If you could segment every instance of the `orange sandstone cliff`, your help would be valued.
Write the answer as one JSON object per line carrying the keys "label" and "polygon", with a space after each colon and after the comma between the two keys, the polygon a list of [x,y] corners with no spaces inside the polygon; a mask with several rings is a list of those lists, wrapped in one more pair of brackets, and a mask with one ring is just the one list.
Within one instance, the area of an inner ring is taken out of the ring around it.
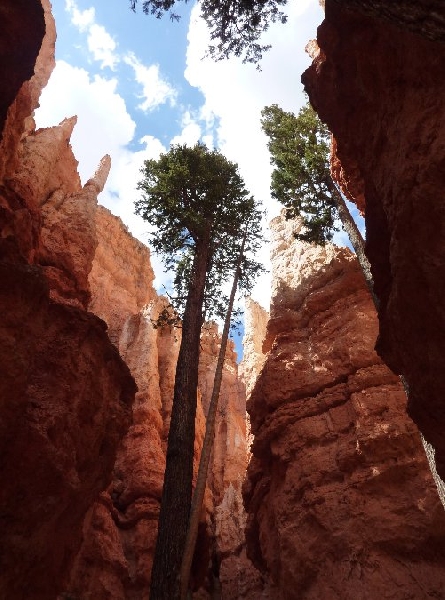
{"label": "orange sandstone cliff", "polygon": [[248,406],[254,439],[244,492],[247,514],[248,553],[258,568],[269,574],[275,587],[274,598],[291,599],[362,600],[445,597],[445,516],[416,428],[405,412],[406,398],[398,379],[382,362],[373,349],[379,327],[373,305],[356,260],[346,248],[317,247],[293,240],[292,232],[293,223],[279,217],[272,222],[273,238],[272,258],[274,289],[264,348],[267,353],[263,367],[251,390]]}
{"label": "orange sandstone cliff", "polygon": [[[0,79],[4,91],[0,104],[0,356],[0,474],[0,597],[16,600],[89,599],[139,600],[147,597],[157,525],[179,333],[151,325],[165,301],[155,293],[148,249],[129,234],[122,222],[96,203],[111,166],[106,155],[91,179],[82,187],[70,145],[75,116],[52,128],[36,130],[32,114],[53,67],[55,31],[48,0],[4,0],[0,25]],[[445,520],[414,424],[405,416],[406,400],[398,380],[373,351],[378,324],[355,260],[346,249],[318,249],[291,241],[287,223],[278,218],[274,224],[274,282],[270,320],[260,307],[251,302],[242,379],[232,345],[228,347],[211,467],[192,577],[198,599],[221,596],[227,600],[271,598],[355,599],[444,597]],[[410,410],[436,447],[442,467],[440,342],[443,332],[439,299],[443,247],[423,216],[430,213],[440,234],[441,210],[436,200],[443,169],[442,121],[440,19],[423,19],[422,38],[416,33],[420,10],[399,12],[372,0],[344,0],[357,13],[328,0],[326,22],[319,32],[320,51],[305,79],[314,103],[338,138],[332,169],[346,192],[366,211],[369,252],[381,301],[379,352],[410,383]],[[195,468],[199,457],[219,343],[215,325],[203,329],[199,379]],[[249,454],[246,441],[245,386],[247,390],[254,441],[242,506],[241,487]]]}
{"label": "orange sandstone cliff", "polygon": [[109,483],[119,441],[129,425],[135,385],[127,367],[108,338],[104,322],[86,310],[89,296],[88,277],[97,243],[92,221],[108,164],[106,158],[95,176],[82,189],[69,143],[72,120],[50,129],[36,131],[31,115],[53,66],[55,31],[48,1],[7,2],[2,5],[0,29],[2,96],[1,136],[0,147],[0,319],[0,470],[2,483],[0,497],[0,598],[46,600],[56,596],[66,583],[72,561],[79,548],[84,517],[96,497]]}
{"label": "orange sandstone cliff", "polygon": [[[90,308],[108,323],[110,335],[135,378],[138,388],[133,409],[133,422],[119,448],[111,485],[91,507],[84,524],[82,548],[76,559],[65,593],[72,596],[84,598],[142,599],[147,597],[156,536],[175,371],[180,339],[180,330],[155,328],[152,322],[165,305],[165,299],[158,296],[153,288],[153,273],[148,249],[130,235],[123,223],[106,209],[99,207],[96,213],[96,228],[98,244],[89,279],[92,294]],[[239,378],[233,343],[229,343],[224,370],[216,427],[215,442],[192,577],[196,589],[201,587],[200,598],[207,597],[217,586],[229,599],[257,597],[241,594],[241,588],[252,594],[263,579],[245,556],[244,524],[245,516],[242,504],[241,487],[247,460],[245,424],[245,390]],[[195,452],[195,475],[205,430],[205,415],[212,390],[220,339],[216,325],[209,324],[204,327],[201,342]]]}
{"label": "orange sandstone cliff", "polygon": [[312,104],[336,138],[336,153],[333,170],[344,191],[364,212],[366,220],[367,250],[375,282],[375,290],[380,300],[378,352],[395,373],[403,375],[410,389],[408,410],[429,442],[435,447],[438,472],[445,478],[445,367],[443,347],[445,336],[444,288],[445,274],[445,204],[442,197],[445,181],[445,81],[443,74],[445,59],[445,12],[442,0],[405,0],[391,3],[378,0],[325,0],[326,15],[317,35],[319,50],[303,79]]}

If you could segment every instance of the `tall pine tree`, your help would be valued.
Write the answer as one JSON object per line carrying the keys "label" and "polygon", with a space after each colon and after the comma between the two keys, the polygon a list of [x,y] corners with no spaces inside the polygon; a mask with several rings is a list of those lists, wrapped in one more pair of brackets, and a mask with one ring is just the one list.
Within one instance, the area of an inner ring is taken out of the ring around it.
{"label": "tall pine tree", "polygon": [[340,220],[355,251],[367,285],[377,309],[378,301],[373,290],[373,280],[368,259],[365,254],[364,241],[342,195],[331,177],[329,160],[330,152],[331,134],[310,105],[305,105],[297,115],[284,111],[278,105],[274,104],[263,109],[261,122],[264,131],[269,138],[268,146],[274,168],[271,181],[271,195],[285,206],[287,218],[300,217],[304,226],[304,231],[295,237],[305,241],[323,244],[332,239],[336,220]]}
{"label": "tall pine tree", "polygon": [[191,148],[182,145],[174,146],[157,160],[147,160],[143,169],[143,178],[138,185],[143,197],[135,203],[137,213],[153,226],[150,241],[155,250],[160,253],[167,268],[175,270],[174,286],[176,295],[175,307],[182,319],[182,337],[176,371],[173,403],[168,441],[166,467],[159,520],[158,537],[153,565],[150,596],[151,600],[176,600],[180,593],[180,569],[185,543],[191,503],[200,334],[203,323],[213,315],[223,315],[229,301],[223,292],[224,283],[232,273],[240,253],[246,224],[248,224],[246,247],[240,267],[240,284],[247,292],[252,285],[256,274],[262,269],[261,265],[247,256],[254,254],[261,242],[261,213],[246,189],[235,164],[230,162],[218,151],[210,151],[200,143]]}

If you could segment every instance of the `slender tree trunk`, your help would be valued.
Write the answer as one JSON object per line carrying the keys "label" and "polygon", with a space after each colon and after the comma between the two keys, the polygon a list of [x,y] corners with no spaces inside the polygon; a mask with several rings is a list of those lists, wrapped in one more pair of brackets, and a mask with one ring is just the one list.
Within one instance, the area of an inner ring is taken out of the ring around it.
{"label": "slender tree trunk", "polygon": [[235,269],[234,279],[228,305],[215,374],[213,388],[206,421],[206,430],[200,460],[196,486],[193,495],[189,525],[181,568],[181,600],[186,600],[189,582],[190,572],[197,538],[200,515],[205,491],[209,462],[214,439],[216,414],[221,386],[223,369],[234,301],[240,273],[240,266],[243,256],[247,232],[246,228]]}
{"label": "slender tree trunk", "polygon": [[203,318],[202,311],[209,254],[209,235],[196,248],[193,270],[193,277],[187,300],[182,323],[182,337],[176,371],[173,401],[167,451],[166,466],[158,527],[158,534],[151,579],[150,600],[177,600],[180,594],[179,577],[189,518],[192,492],[193,464],[198,376],[199,348],[201,330]]}
{"label": "slender tree trunk", "polygon": [[374,284],[370,264],[365,253],[365,244],[362,236],[356,224],[349,211],[345,201],[341,193],[338,189],[333,180],[331,192],[336,202],[337,207],[340,219],[353,247],[360,265],[367,286],[371,294],[377,312],[379,308],[379,301],[374,292]]}

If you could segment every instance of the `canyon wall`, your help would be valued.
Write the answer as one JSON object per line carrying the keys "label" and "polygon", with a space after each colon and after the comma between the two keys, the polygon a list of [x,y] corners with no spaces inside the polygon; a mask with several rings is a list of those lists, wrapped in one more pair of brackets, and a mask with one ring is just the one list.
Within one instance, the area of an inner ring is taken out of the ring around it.
{"label": "canyon wall", "polygon": [[295,224],[279,217],[272,222],[273,299],[263,349],[268,352],[264,365],[252,388],[248,404],[254,438],[244,491],[245,504],[248,513],[247,528],[248,553],[257,567],[270,576],[275,588],[273,597],[279,599],[373,600],[377,598],[416,599],[445,596],[445,515],[415,426],[406,414],[406,398],[398,379],[382,362],[374,350],[378,324],[372,301],[355,258],[346,248],[318,247],[294,240],[291,231]]}
{"label": "canyon wall", "polygon": [[0,146],[0,311],[2,316],[0,327],[0,470],[2,482],[0,497],[0,598],[47,600],[54,598],[66,583],[72,561],[80,546],[82,525],[86,512],[100,492],[109,484],[118,444],[129,425],[135,386],[129,370],[108,338],[104,321],[87,311],[89,295],[88,276],[97,243],[93,222],[99,193],[106,177],[109,159],[105,158],[95,176],[82,189],[69,143],[73,120],[66,121],[57,127],[37,131],[31,116],[54,65],[55,29],[48,2],[7,2],[2,5],[0,53],[6,62],[1,61],[0,75],[3,91],[0,124],[3,128]]}
{"label": "canyon wall", "polygon": [[445,61],[445,17],[442,3],[436,0],[415,2],[385,3],[378,0],[325,0],[326,15],[317,35],[319,49],[312,65],[302,77],[313,106],[332,131],[336,141],[333,172],[345,192],[366,214],[367,251],[372,267],[376,292],[380,300],[378,352],[395,373],[403,375],[410,389],[408,411],[430,443],[435,447],[437,467],[440,475],[445,479],[445,402],[445,369],[443,347],[445,335],[444,289],[445,273],[445,208],[441,196],[445,181],[445,81],[442,74]]}
{"label": "canyon wall", "polygon": [[[2,376],[0,384],[1,474],[0,514],[2,518],[0,596],[14,599],[89,598],[146,598],[155,541],[180,331],[154,328],[152,321],[167,302],[155,293],[148,249],[131,236],[121,221],[96,203],[110,170],[110,158],[105,156],[93,177],[82,187],[69,141],[77,118],[66,119],[56,127],[36,130],[32,114],[54,65],[55,30],[48,1],[31,3],[27,16],[22,1],[3,7],[1,55],[9,60],[7,42],[22,23],[26,31],[28,15],[36,19],[34,32],[16,52],[24,58],[19,68],[16,59],[0,75],[5,78],[0,169],[0,254],[2,322],[0,326]],[[240,483],[246,468],[245,391],[240,381],[233,344],[229,342],[216,427],[216,439],[192,578],[200,597],[207,597],[216,585],[227,598],[255,598],[263,580],[245,556],[244,519]],[[195,467],[196,473],[220,340],[215,324],[203,330],[199,381]]]}
{"label": "canyon wall", "polygon": [[[141,599],[148,596],[150,575],[155,546],[176,363],[180,341],[180,330],[154,327],[153,322],[166,304],[166,300],[158,296],[153,287],[153,273],[148,249],[132,237],[122,222],[102,206],[96,211],[96,229],[98,244],[89,279],[92,294],[90,308],[108,323],[110,335],[130,369],[138,387],[133,412],[133,421],[119,449],[110,487],[91,507],[84,524],[82,548],[77,557],[65,595],[78,598]],[[241,485],[247,462],[245,423],[245,390],[238,377],[238,367],[232,341],[228,345],[216,422],[215,442],[192,575],[192,583],[200,598],[206,598],[217,585],[226,598],[255,598],[254,593],[263,580],[245,555],[244,525],[245,515],[242,504]],[[212,391],[214,375],[221,338],[215,324],[207,324],[202,332],[195,448],[195,476],[205,429],[205,416]]]}

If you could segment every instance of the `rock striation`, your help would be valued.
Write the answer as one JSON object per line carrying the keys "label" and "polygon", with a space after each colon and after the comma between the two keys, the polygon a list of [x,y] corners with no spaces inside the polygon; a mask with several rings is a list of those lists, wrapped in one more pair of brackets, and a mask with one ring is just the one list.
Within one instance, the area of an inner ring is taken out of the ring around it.
{"label": "rock striation", "polygon": [[410,388],[409,413],[435,448],[438,473],[445,479],[445,439],[442,433],[445,426],[445,373],[443,351],[445,320],[443,305],[445,270],[445,247],[443,240],[445,214],[440,195],[444,185],[445,137],[445,83],[442,75],[445,58],[443,5],[439,2],[422,0],[388,4],[377,0],[327,0],[325,20],[317,31],[319,51],[312,65],[303,77],[312,104],[334,134],[336,144],[333,171],[344,191],[365,212],[367,236],[367,253],[372,266],[376,292],[380,300],[378,352],[394,372],[404,376]]}
{"label": "rock striation", "polygon": [[445,516],[416,428],[405,412],[406,397],[397,378],[382,362],[373,349],[378,331],[378,324],[372,302],[355,258],[347,249],[328,245],[324,248],[302,243],[292,238],[292,223],[280,216],[272,222],[274,294],[264,347],[270,349],[247,403],[255,439],[243,494],[248,517],[246,530],[248,553],[256,566],[269,575],[275,587],[273,598],[364,600],[443,597],[445,593],[444,559],[445,539]]}
{"label": "rock striation", "polygon": [[[167,302],[154,291],[149,249],[132,237],[123,222],[100,206],[96,212],[96,231],[98,243],[89,279],[91,298],[89,308],[107,322],[110,335],[133,375],[138,387],[133,412],[133,421],[119,448],[110,486],[91,507],[84,524],[82,548],[77,557],[65,593],[73,597],[123,600],[128,598],[145,599],[148,594],[151,568],[155,546],[176,364],[180,341],[180,330],[153,327],[153,322]],[[245,389],[238,376],[238,368],[233,343],[228,343],[216,427],[215,441],[192,578],[195,589],[201,588],[199,597],[207,597],[217,585],[228,599],[258,597],[239,594],[240,587],[247,595],[256,589],[261,578],[245,555],[244,525],[245,515],[242,504],[241,485],[247,461],[245,422]],[[210,399],[220,342],[216,324],[207,324],[202,331],[195,450],[195,476],[205,430],[205,417]]]}
{"label": "rock striation", "polygon": [[[18,599],[87,598],[142,598],[147,596],[157,525],[180,332],[154,328],[152,322],[167,302],[155,293],[148,249],[129,234],[122,222],[96,203],[110,170],[110,158],[105,156],[92,178],[82,187],[69,141],[77,118],[65,119],[59,126],[37,130],[31,116],[54,65],[55,30],[48,0],[25,4],[21,1],[5,5],[1,28],[9,28],[0,42],[0,53],[12,63],[0,69],[5,85],[0,114],[2,160],[0,167],[0,268],[3,284],[0,294],[2,313],[0,328],[2,376],[0,380],[0,471],[2,475],[1,509],[0,597]],[[203,598],[215,587],[222,588],[227,599],[246,597],[262,578],[245,557],[241,481],[246,465],[244,386],[240,383],[233,345],[229,345],[223,380],[215,446],[193,576],[195,587]],[[213,324],[203,330],[195,450],[197,468],[219,345],[218,329]],[[31,18],[36,20],[26,48],[16,49],[23,59],[20,69],[5,43],[21,24],[26,32]]]}
{"label": "rock striation", "polygon": [[80,546],[82,525],[86,512],[102,490],[108,486],[118,444],[129,425],[135,386],[129,370],[108,338],[104,322],[86,310],[89,295],[88,276],[97,243],[93,222],[99,193],[102,188],[107,159],[97,175],[82,188],[69,142],[74,120],[65,121],[58,127],[36,131],[32,114],[53,67],[55,32],[49,2],[6,2],[2,7],[0,52],[2,56],[0,75],[3,90],[0,123],[2,130],[0,145],[0,309],[1,313],[0,334],[0,470],[2,482],[0,497],[0,598],[47,600],[55,598],[65,585],[73,559]]}

